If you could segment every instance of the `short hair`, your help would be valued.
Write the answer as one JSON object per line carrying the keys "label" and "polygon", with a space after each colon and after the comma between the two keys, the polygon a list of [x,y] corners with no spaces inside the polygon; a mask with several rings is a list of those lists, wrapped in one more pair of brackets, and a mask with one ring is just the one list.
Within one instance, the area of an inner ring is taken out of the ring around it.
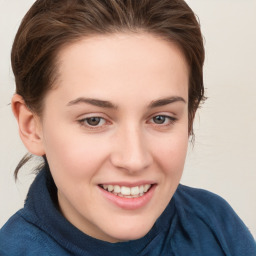
{"label": "short hair", "polygon": [[186,59],[189,69],[188,121],[188,129],[191,135],[193,135],[193,121],[195,113],[200,104],[204,99],[203,70],[204,56],[205,58],[203,40],[198,19],[186,2],[182,0],[37,0],[32,6],[23,19],[17,33],[13,44],[11,56],[12,67],[16,83],[16,93],[22,96],[27,107],[38,115],[42,114],[45,94],[52,88],[57,77],[58,69],[57,57],[59,52],[64,46],[80,40],[82,38],[97,34],[109,34],[123,32],[132,32],[136,33],[145,32],[152,34],[174,43],[180,48]]}

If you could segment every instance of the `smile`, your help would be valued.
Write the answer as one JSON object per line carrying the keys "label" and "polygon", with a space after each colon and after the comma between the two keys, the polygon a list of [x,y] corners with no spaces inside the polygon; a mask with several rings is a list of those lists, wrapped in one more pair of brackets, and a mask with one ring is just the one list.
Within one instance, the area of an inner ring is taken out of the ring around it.
{"label": "smile", "polygon": [[100,188],[101,194],[106,200],[112,204],[113,204],[122,209],[127,210],[137,210],[147,205],[151,200],[156,190],[157,184],[155,183],[146,183],[142,184],[138,184],[131,186],[124,185],[118,184],[120,185],[114,184],[101,184],[97,186]]}
{"label": "smile", "polygon": [[131,187],[115,185],[100,185],[103,189],[115,195],[120,197],[131,198],[137,198],[142,196],[151,188],[151,184],[147,184],[138,186]]}

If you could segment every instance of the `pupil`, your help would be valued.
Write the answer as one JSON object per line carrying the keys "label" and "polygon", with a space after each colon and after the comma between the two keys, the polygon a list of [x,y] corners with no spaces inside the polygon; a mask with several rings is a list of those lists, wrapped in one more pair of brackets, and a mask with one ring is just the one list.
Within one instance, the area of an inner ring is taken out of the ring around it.
{"label": "pupil", "polygon": [[163,116],[157,116],[153,118],[154,122],[158,124],[163,124],[165,121],[165,117]]}
{"label": "pupil", "polygon": [[91,117],[93,118],[89,118],[87,121],[89,125],[95,126],[99,124],[100,122],[100,118],[98,117]]}

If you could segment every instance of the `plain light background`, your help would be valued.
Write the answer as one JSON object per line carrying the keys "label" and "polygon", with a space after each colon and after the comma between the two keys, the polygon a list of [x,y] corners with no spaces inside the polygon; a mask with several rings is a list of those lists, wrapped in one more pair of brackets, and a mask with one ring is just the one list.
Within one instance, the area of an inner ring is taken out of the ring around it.
{"label": "plain light background", "polygon": [[[182,183],[190,186],[204,188],[220,195],[228,201],[256,237],[256,115],[256,0],[188,0],[187,2],[199,17],[205,39],[206,57],[204,72],[207,101],[198,112],[195,122],[195,146],[189,148],[187,160],[183,176]],[[15,89],[15,84],[10,63],[10,51],[14,36],[21,20],[25,13],[35,0],[0,0],[0,228],[10,216],[22,207],[28,188],[34,177],[30,172],[29,166],[22,170],[17,183],[14,182],[13,172],[18,162],[26,151],[19,138],[17,124],[11,112],[10,101]]]}

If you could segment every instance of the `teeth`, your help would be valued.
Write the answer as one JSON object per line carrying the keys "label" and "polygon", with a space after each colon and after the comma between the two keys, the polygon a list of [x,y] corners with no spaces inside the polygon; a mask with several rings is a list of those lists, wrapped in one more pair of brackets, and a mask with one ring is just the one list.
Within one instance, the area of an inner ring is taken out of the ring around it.
{"label": "teeth", "polygon": [[138,185],[137,187],[132,187],[130,192],[132,192],[129,194],[134,195],[138,195],[140,193]]}
{"label": "teeth", "polygon": [[137,186],[133,187],[129,187],[116,185],[104,185],[102,186],[106,191],[111,192],[121,197],[131,198],[135,198],[143,195],[149,190],[151,186],[150,184],[146,184],[146,185]]}
{"label": "teeth", "polygon": [[146,184],[144,187],[144,193],[148,191],[151,186],[152,185]]}
{"label": "teeth", "polygon": [[108,191],[111,192],[115,189],[114,188],[112,185],[108,185],[110,186],[107,186]]}
{"label": "teeth", "polygon": [[114,192],[118,194],[119,192],[120,194],[121,190],[120,186],[116,185],[114,187]]}
{"label": "teeth", "polygon": [[127,196],[129,196],[131,193],[131,189],[128,187],[122,186],[121,189],[121,194]]}

